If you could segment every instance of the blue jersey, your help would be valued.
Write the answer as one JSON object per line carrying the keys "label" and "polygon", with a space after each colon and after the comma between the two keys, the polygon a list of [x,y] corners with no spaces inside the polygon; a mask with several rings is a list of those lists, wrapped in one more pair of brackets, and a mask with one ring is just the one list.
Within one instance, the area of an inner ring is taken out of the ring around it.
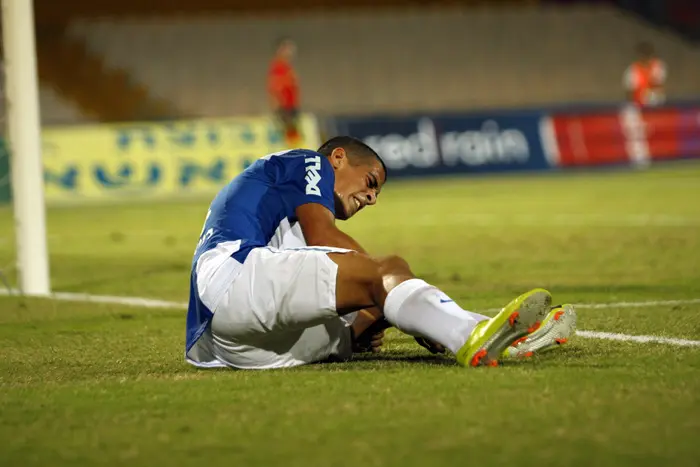
{"label": "blue jersey", "polygon": [[221,190],[211,203],[194,257],[192,265],[186,336],[186,358],[193,363],[206,367],[210,357],[197,355],[197,349],[193,349],[204,332],[208,330],[213,314],[202,301],[197,285],[197,266],[200,259],[215,250],[233,258],[237,263],[242,264],[253,248],[269,246],[283,247],[285,242],[281,240],[286,230],[297,221],[295,213],[296,208],[306,203],[319,203],[334,213],[334,186],[335,178],[332,166],[326,157],[314,151],[306,150],[292,150],[270,155],[258,160]]}

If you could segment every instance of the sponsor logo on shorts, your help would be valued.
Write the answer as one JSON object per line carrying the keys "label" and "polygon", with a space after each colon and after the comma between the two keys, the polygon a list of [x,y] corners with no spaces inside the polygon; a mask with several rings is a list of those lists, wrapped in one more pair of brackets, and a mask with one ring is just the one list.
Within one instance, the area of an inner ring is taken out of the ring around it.
{"label": "sponsor logo on shorts", "polygon": [[319,172],[321,169],[321,163],[320,156],[305,157],[305,166],[306,174],[305,179],[307,184],[305,191],[306,195],[322,196],[318,184],[321,180],[321,176]]}

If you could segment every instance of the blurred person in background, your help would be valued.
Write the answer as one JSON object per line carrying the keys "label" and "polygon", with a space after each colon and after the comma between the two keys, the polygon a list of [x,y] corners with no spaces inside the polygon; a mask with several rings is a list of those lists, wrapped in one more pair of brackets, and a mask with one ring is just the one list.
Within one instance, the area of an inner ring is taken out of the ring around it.
{"label": "blurred person in background", "polygon": [[285,142],[289,148],[299,147],[300,141],[300,134],[298,126],[299,108],[299,83],[292,62],[296,54],[296,45],[290,38],[283,38],[277,42],[276,51],[269,68],[268,77],[268,91],[272,108],[278,120],[285,137]]}
{"label": "blurred person in background", "polygon": [[665,63],[656,56],[653,46],[650,43],[644,42],[637,45],[637,52],[638,58],[626,70],[624,76],[624,84],[627,91],[627,97],[630,102],[638,107],[647,107],[660,105],[665,102],[665,91],[664,87],[666,79],[667,72]]}

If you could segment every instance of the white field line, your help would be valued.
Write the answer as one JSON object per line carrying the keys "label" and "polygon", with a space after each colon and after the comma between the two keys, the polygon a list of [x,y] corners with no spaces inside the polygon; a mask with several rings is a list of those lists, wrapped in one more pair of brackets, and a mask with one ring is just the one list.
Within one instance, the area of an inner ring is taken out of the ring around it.
{"label": "white field line", "polygon": [[594,304],[581,304],[575,305],[576,308],[583,309],[596,309],[619,308],[635,308],[642,307],[665,306],[671,306],[695,304],[700,304],[700,299],[684,299],[682,300],[665,300],[653,301],[631,302],[618,302]]}
{"label": "white field line", "polygon": [[[599,309],[622,308],[638,308],[662,306],[672,306],[696,304],[700,304],[700,298],[696,299],[668,300],[656,300],[632,302],[625,301],[621,302],[601,303],[574,304],[575,309]],[[492,313],[500,311],[500,308],[491,308],[493,309],[482,310],[483,313]]]}
{"label": "white field line", "polygon": [[[116,296],[98,295],[62,292],[55,292],[48,296],[40,296],[31,298],[47,299],[60,301],[79,302],[119,305],[154,309],[185,309],[188,303],[180,302],[175,302],[149,298]],[[11,296],[17,296],[21,295],[19,291],[13,290],[0,289],[0,295]]]}
{"label": "white field line", "polygon": [[612,340],[619,341],[641,343],[656,343],[673,345],[678,346],[683,346],[700,347],[700,341],[675,338],[668,338],[656,336],[636,335],[629,335],[617,333],[613,333],[593,331],[577,331],[576,335],[580,337],[596,339]]}
{"label": "white field line", "polygon": [[[183,309],[187,308],[187,303],[137,297],[108,296],[61,292],[57,292],[45,297],[36,297],[62,301],[96,303],[103,304],[111,304],[156,309]],[[581,330],[576,332],[577,336],[590,339],[596,339],[643,343],[657,343],[670,345],[700,347],[700,341],[656,336],[635,335]],[[578,304],[573,306],[580,309],[639,308],[643,307],[672,306],[694,304],[700,304],[700,299],[686,299],[682,300],[665,300],[630,302],[620,302],[589,304]],[[13,290],[0,289],[0,295],[19,295],[19,291]],[[500,309],[481,310],[485,313],[500,311]]]}

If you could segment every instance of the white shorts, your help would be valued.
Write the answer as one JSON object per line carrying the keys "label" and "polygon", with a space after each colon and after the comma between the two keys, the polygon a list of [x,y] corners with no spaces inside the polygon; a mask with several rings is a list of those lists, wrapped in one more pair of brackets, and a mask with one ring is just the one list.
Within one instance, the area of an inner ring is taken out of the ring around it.
{"label": "white shorts", "polygon": [[239,272],[224,292],[214,311],[210,336],[202,336],[211,339],[211,350],[216,359],[226,365],[243,369],[262,369],[290,367],[322,361],[332,357],[346,359],[351,356],[351,339],[348,320],[339,317],[336,312],[336,288],[337,266],[326,254],[330,252],[346,253],[351,250],[331,248],[304,247],[295,249],[256,248],[249,253]]}

